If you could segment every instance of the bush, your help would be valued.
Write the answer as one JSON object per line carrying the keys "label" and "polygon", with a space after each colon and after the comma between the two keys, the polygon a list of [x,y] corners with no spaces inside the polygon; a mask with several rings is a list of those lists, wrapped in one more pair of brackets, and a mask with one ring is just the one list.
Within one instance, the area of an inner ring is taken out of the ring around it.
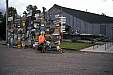
{"label": "bush", "polygon": [[75,43],[86,43],[86,42],[75,39],[72,39],[72,42]]}
{"label": "bush", "polygon": [[75,39],[72,39],[72,42],[77,42],[77,39],[73,38]]}

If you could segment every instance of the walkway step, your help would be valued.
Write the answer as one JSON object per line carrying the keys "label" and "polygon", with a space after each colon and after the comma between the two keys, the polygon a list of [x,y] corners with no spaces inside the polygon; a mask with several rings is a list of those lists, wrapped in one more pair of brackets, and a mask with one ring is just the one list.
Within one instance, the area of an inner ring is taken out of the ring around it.
{"label": "walkway step", "polygon": [[92,52],[98,52],[109,53],[113,53],[113,45],[111,43],[107,43],[103,45],[97,45],[87,48],[81,50],[79,51]]}

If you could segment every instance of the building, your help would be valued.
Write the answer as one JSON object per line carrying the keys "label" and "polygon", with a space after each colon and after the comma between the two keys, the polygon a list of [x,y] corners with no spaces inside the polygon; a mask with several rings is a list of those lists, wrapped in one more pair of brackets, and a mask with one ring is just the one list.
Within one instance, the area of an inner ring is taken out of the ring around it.
{"label": "building", "polygon": [[55,15],[58,15],[66,17],[66,25],[70,26],[72,31],[73,31],[73,34],[79,33],[80,34],[91,34],[98,35],[102,35],[111,39],[112,37],[113,39],[113,17],[110,17],[103,14],[102,15],[91,13],[90,12],[77,10],[65,7],[64,7],[54,4],[53,7],[48,10],[49,15],[50,15],[52,20],[56,19],[55,18]]}

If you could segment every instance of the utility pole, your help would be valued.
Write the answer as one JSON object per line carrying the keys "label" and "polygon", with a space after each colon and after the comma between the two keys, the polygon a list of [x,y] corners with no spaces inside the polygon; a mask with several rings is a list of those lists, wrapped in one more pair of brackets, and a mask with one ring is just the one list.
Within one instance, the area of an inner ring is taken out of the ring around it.
{"label": "utility pole", "polygon": [[7,29],[8,25],[7,27],[8,23],[8,0],[6,0],[6,43],[8,43],[8,27]]}

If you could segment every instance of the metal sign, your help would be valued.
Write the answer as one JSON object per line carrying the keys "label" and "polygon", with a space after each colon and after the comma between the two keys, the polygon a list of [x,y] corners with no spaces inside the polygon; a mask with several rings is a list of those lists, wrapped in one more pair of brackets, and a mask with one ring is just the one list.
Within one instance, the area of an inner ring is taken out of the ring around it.
{"label": "metal sign", "polygon": [[37,25],[39,24],[35,23],[34,22],[34,27],[37,28]]}
{"label": "metal sign", "polygon": [[60,19],[61,24],[65,24],[66,22],[66,17],[59,17]]}
{"label": "metal sign", "polygon": [[28,15],[28,16],[32,16],[32,10],[29,10]]}
{"label": "metal sign", "polygon": [[54,16],[56,17],[54,18],[57,18],[61,15],[58,14]]}
{"label": "metal sign", "polygon": [[22,21],[23,28],[25,25],[25,21]]}
{"label": "metal sign", "polygon": [[13,17],[8,17],[8,21],[12,21],[13,19]]}
{"label": "metal sign", "polygon": [[65,30],[65,26],[61,26],[61,32],[67,32]]}

